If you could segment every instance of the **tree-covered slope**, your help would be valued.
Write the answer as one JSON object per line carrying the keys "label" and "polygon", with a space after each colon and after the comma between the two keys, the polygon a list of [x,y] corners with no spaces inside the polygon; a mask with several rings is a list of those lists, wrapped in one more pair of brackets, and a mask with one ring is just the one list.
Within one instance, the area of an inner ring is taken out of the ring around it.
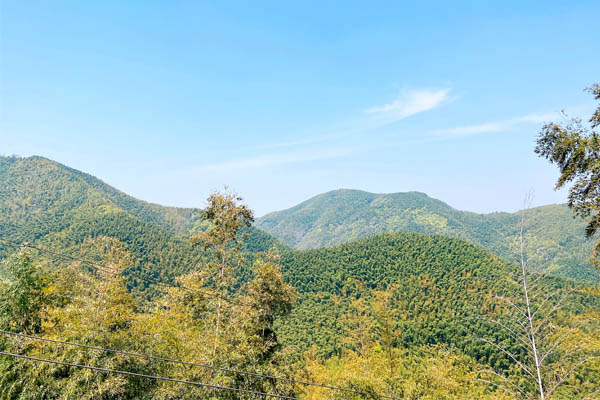
{"label": "tree-covered slope", "polygon": [[[152,281],[170,282],[176,276],[189,271],[202,257],[201,251],[190,246],[189,236],[202,222],[195,215],[195,210],[162,206],[138,200],[119,191],[91,176],[42,157],[17,158],[13,157],[0,157],[0,237],[19,243],[26,242],[33,243],[58,251],[64,251],[77,255],[78,245],[86,239],[101,236],[113,237],[126,244],[128,250],[134,256],[135,264],[125,271],[130,276],[129,285],[135,291],[145,291]],[[270,235],[252,228],[249,236],[245,241],[245,247],[250,251],[260,251],[270,248],[276,241]],[[5,242],[0,242],[0,258],[15,250]]]}
{"label": "tree-covered slope", "polygon": [[[287,279],[301,294],[299,303],[290,316],[278,325],[279,333],[284,340],[302,350],[309,350],[312,345],[321,356],[328,357],[349,347],[348,338],[353,335],[352,319],[357,310],[353,305],[356,300],[365,299],[369,302],[381,295],[386,296],[387,312],[393,327],[395,345],[407,347],[436,344],[455,346],[474,357],[487,357],[481,346],[471,342],[474,336],[485,337],[496,334],[497,327],[464,318],[479,314],[493,303],[490,299],[505,283],[504,279],[514,271],[514,265],[468,242],[443,236],[412,233],[394,233],[378,235],[333,247],[289,252],[282,256],[282,269]],[[576,313],[597,309],[600,305],[600,299],[594,295],[577,294],[570,300],[571,304],[565,308]],[[547,277],[551,284],[562,288],[581,285],[572,280]],[[491,359],[485,361],[497,367],[507,360]]]}
{"label": "tree-covered slope", "polygon": [[[382,377],[391,382],[414,382],[402,374],[418,371],[413,363],[425,363],[422,351],[453,355],[462,383],[471,369],[487,366],[513,375],[511,360],[491,345],[474,340],[478,337],[493,337],[512,350],[518,350],[513,340],[488,322],[472,318],[499,314],[495,295],[515,289],[504,280],[515,265],[473,243],[449,236],[459,236],[509,255],[517,215],[492,213],[482,222],[477,214],[461,213],[420,193],[398,196],[410,216],[409,229],[444,235],[413,233],[382,233],[330,247],[302,250],[284,247],[259,257],[255,255],[279,243],[273,236],[253,228],[239,249],[247,255],[245,263],[237,264],[239,251],[224,245],[221,251],[231,251],[231,279],[223,291],[207,295],[214,287],[214,281],[204,279],[215,271],[214,255],[190,245],[190,235],[210,233],[213,225],[194,217],[194,210],[170,208],[141,202],[116,190],[94,178],[43,158],[0,158],[0,237],[21,243],[28,242],[50,249],[107,263],[102,254],[125,271],[126,280],[83,269],[76,264],[52,260],[53,267],[71,264],[71,268],[50,269],[57,281],[39,293],[52,293],[52,314],[65,324],[45,324],[43,334],[88,343],[96,343],[96,306],[117,318],[127,315],[129,331],[113,330],[114,336],[102,346],[116,346],[184,360],[209,362],[253,371],[259,365],[264,373],[285,375],[290,367],[302,372],[305,365],[310,374],[297,373],[304,381],[323,365],[340,362],[340,369],[347,370],[347,363],[356,356],[362,372],[366,364],[382,361],[400,368]],[[576,225],[563,226],[562,207],[551,206],[532,210],[525,235],[534,261],[549,265],[547,259],[572,256],[577,261],[580,254],[570,252],[570,240],[578,234]],[[540,282],[553,289],[576,289],[556,313],[557,323],[566,328],[586,313],[597,319],[600,302],[597,291],[571,279],[544,276]],[[270,294],[283,286],[281,278],[298,290],[299,297],[290,314],[256,314],[256,321],[269,320],[268,329],[251,326],[241,329],[251,313],[277,306]],[[254,364],[243,358],[254,353],[239,344],[248,332],[254,344],[257,331],[281,344],[281,360],[269,366]],[[204,360],[205,354],[215,354],[214,325],[205,321],[220,321],[220,299],[230,297],[230,329],[220,337],[230,345],[220,358]],[[14,374],[0,374],[7,378],[24,376],[23,371],[44,378],[45,382],[67,384],[76,383],[77,375],[61,375],[61,379],[5,357],[0,362]],[[95,293],[110,288],[107,279],[125,283],[132,293],[120,287],[116,307],[105,310],[107,303]],[[127,365],[140,373],[163,375],[180,374],[178,368],[154,369],[153,363],[139,366]],[[358,196],[349,207],[331,211],[332,218],[338,212],[349,221],[358,221],[345,211],[378,202],[374,199],[360,204]],[[267,278],[280,268],[275,285],[247,285],[258,273]],[[48,259],[29,248],[24,252],[45,272]],[[62,295],[53,297],[60,288],[75,297],[77,307],[65,306]],[[84,291],[70,279],[76,271],[91,282]],[[182,286],[163,291],[151,282],[173,283],[178,276]],[[540,239],[561,233],[567,238],[558,244]],[[15,249],[0,241],[0,259]],[[596,326],[582,337],[582,343],[598,335]],[[202,378],[223,384],[222,377],[209,374]],[[273,263],[274,269],[262,269],[265,259]],[[0,272],[10,272],[10,263],[2,263]],[[232,376],[229,385],[246,385]],[[337,383],[338,378],[318,379],[319,382]],[[110,243],[120,251],[104,253]],[[249,295],[260,295],[255,303],[248,303]],[[335,374],[336,367],[327,367],[328,373]],[[132,299],[146,299],[141,306]],[[169,394],[167,398],[191,396]],[[179,376],[188,380],[188,370]],[[450,398],[446,390],[439,398]],[[145,390],[161,389],[140,385]],[[79,318],[89,318],[81,325]]]}
{"label": "tree-covered slope", "polygon": [[[290,209],[268,214],[257,220],[256,226],[297,249],[308,249],[335,245],[380,233],[395,232],[410,232],[438,234],[467,240],[508,260],[512,260],[514,251],[510,248],[516,237],[519,220],[519,213],[501,213],[479,214],[457,210],[440,201],[418,192],[377,194],[354,190],[337,190],[316,196]],[[549,205],[528,210],[526,226],[529,243],[537,249],[539,256],[535,261],[540,269],[547,269],[558,275],[585,280],[598,281],[598,273],[588,261],[591,256],[593,243],[585,239],[584,222],[576,218],[565,205]]]}

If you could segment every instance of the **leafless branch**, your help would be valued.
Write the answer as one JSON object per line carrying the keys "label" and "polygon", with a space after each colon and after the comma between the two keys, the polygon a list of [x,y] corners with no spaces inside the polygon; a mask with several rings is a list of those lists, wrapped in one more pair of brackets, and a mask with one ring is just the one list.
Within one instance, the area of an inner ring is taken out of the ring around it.
{"label": "leafless branch", "polygon": [[572,333],[577,330],[582,326],[586,323],[585,322],[581,322],[576,326],[571,328],[562,334],[554,343],[548,351],[541,356],[540,361],[541,362],[543,362],[549,355],[553,353],[564,340]]}
{"label": "leafless branch", "polygon": [[473,317],[476,319],[495,324],[496,325],[514,339],[519,341],[528,348],[532,347],[531,346],[531,342],[529,342],[522,338],[523,334],[520,335],[513,330],[508,327],[505,322],[501,322],[497,320],[492,319],[483,317]]}
{"label": "leafless branch", "polygon": [[532,318],[535,318],[536,314],[542,310],[545,305],[551,298],[555,296],[561,292],[561,290],[557,290],[553,292],[543,300],[540,304],[532,314]]}
{"label": "leafless branch", "polygon": [[571,292],[572,294],[572,290],[568,290],[561,298],[546,315],[543,320],[539,323],[537,327],[535,328],[533,333],[536,334],[540,328],[544,325],[553,313],[559,308],[562,303]]}
{"label": "leafless branch", "polygon": [[[534,274],[530,275],[533,276],[537,275],[535,279],[531,281],[529,286],[531,291],[536,291],[539,283],[543,282],[543,279],[547,277],[545,274],[539,273]],[[542,291],[539,291],[532,296],[532,300],[543,293]]]}
{"label": "leafless branch", "polygon": [[495,386],[503,390],[516,399],[518,399],[519,400],[520,398],[516,393],[510,390],[504,386],[495,382],[488,380],[480,378],[477,378],[476,380],[481,382]]}
{"label": "leafless branch", "polygon": [[556,362],[556,365],[560,366],[564,366],[572,356],[577,355],[579,351],[583,349],[583,345],[577,345],[577,346],[566,353]]}
{"label": "leafless branch", "polygon": [[[539,338],[538,341],[539,344],[545,343],[548,338],[556,333],[556,329],[552,329],[552,328],[556,328],[554,324],[548,323],[543,329],[538,332],[537,337]],[[543,333],[544,331],[545,333],[541,338],[540,339],[540,334]],[[550,330],[546,333],[546,328]]]}
{"label": "leafless branch", "polygon": [[599,389],[586,395],[582,400],[584,400],[591,399],[593,395],[600,394],[600,389]]}
{"label": "leafless branch", "polygon": [[521,389],[515,384],[511,382],[508,378],[491,369],[487,369],[485,370],[481,370],[477,372],[480,373],[488,373],[493,375],[499,378],[505,383],[509,385],[521,394],[528,399],[530,399],[530,396],[529,396]]}
{"label": "leafless branch", "polygon": [[527,318],[527,314],[519,307],[513,302],[509,299],[505,297],[501,296],[496,296],[495,298],[506,302],[518,311],[523,317]]}
{"label": "leafless branch", "polygon": [[565,380],[568,376],[578,368],[586,363],[595,359],[600,359],[600,356],[591,356],[579,362],[572,366],[569,370],[559,377],[559,378],[556,382],[552,387],[551,389],[547,390],[547,393],[549,397]]}
{"label": "leafless branch", "polygon": [[510,357],[522,370],[528,374],[533,377],[534,376],[532,372],[522,363],[521,363],[513,353],[507,350],[502,346],[501,346],[494,342],[484,338],[477,338],[474,340],[479,340],[489,344],[495,347]]}

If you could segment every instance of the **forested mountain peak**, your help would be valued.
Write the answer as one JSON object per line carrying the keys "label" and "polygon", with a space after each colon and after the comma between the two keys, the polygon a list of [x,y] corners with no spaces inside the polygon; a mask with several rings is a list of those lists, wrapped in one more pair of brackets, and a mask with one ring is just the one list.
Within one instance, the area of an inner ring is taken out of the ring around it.
{"label": "forested mountain peak", "polygon": [[[335,245],[381,233],[394,232],[412,232],[444,235],[470,241],[508,260],[513,260],[514,251],[510,246],[516,236],[520,213],[497,212],[482,214],[458,210],[441,201],[420,192],[412,192],[377,194],[358,190],[341,189],[320,194],[286,210],[270,213],[258,219],[255,225],[289,245],[299,249],[308,249]],[[559,275],[587,280],[597,281],[597,273],[588,260],[591,254],[592,242],[585,239],[585,225],[566,205],[554,204],[527,210],[527,232],[533,246],[543,246],[545,255],[537,260],[538,268],[548,270]]]}
{"label": "forested mountain peak", "polygon": [[[89,194],[93,192],[102,199],[144,221],[154,223],[166,228],[173,229],[180,233],[190,229],[193,223],[194,209],[184,208],[168,207],[143,201],[130,196],[87,173],[75,169],[41,156],[33,156],[24,158],[16,157],[0,157],[0,179],[7,182],[6,189],[13,187],[19,195],[25,194],[36,197],[41,202],[62,202],[77,201],[76,196],[58,196],[53,200],[52,196],[40,196],[41,192],[33,193],[44,185],[47,189],[46,193],[50,193],[50,189],[59,195],[69,182],[69,191],[74,191],[81,194]],[[17,185],[27,183],[28,188]]]}
{"label": "forested mountain peak", "polygon": [[[107,236],[124,243],[127,250],[134,255],[134,264],[127,269],[130,290],[148,290],[148,282],[141,283],[135,275],[141,279],[150,275],[161,281],[170,281],[173,277],[190,270],[201,258],[201,251],[192,248],[188,238],[202,222],[193,209],[168,207],[141,201],[118,190],[92,176],[43,157],[34,156],[25,158],[13,157],[0,157],[0,237],[18,243],[28,242],[77,254],[79,244],[88,238]],[[266,250],[276,242],[272,237],[254,228],[248,228],[249,237],[244,240],[246,248],[253,251]],[[14,248],[0,241],[0,258],[12,252]]]}
{"label": "forested mountain peak", "polygon": [[393,201],[406,207],[423,206],[427,205],[432,207],[447,208],[452,208],[440,200],[431,198],[427,194],[417,191],[390,193],[374,193],[356,189],[336,189],[315,196],[298,204],[286,210],[271,212],[260,218],[263,222],[280,215],[310,208],[319,211],[328,206],[350,209],[362,205],[368,205],[374,207],[382,207],[388,202]]}
{"label": "forested mountain peak", "polygon": [[[135,242],[137,235],[154,231],[169,241],[187,237],[199,221],[195,216],[195,209],[167,207],[139,200],[116,189],[93,176],[40,156],[26,157],[0,157],[0,234],[22,241],[55,243],[76,243],[82,239],[82,235],[115,234],[118,239]],[[519,217],[518,213],[501,213],[479,214],[457,210],[445,203],[420,192],[388,193],[382,194],[350,189],[341,189],[320,194],[286,210],[270,213],[258,219],[255,226],[267,233],[252,228],[253,237],[248,243],[251,248],[263,250],[275,242],[269,233],[286,244],[299,249],[317,248],[339,244],[381,233],[394,232],[412,232],[444,235],[469,241],[510,261],[515,253],[509,246],[515,236]],[[564,205],[549,205],[528,210],[527,229],[531,245],[544,248],[543,256],[536,261],[540,269],[547,269],[558,275],[597,282],[597,272],[587,260],[592,251],[592,242],[585,239],[583,222],[575,218],[572,212]],[[114,227],[107,231],[107,221],[112,221]],[[125,225],[131,233],[116,233],[124,230]]]}

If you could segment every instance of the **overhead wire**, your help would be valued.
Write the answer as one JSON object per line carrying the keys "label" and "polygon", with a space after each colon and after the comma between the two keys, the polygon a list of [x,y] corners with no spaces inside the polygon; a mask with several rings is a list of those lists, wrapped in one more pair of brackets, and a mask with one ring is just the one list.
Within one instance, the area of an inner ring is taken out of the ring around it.
{"label": "overhead wire", "polygon": [[[101,351],[111,352],[131,356],[178,364],[198,367],[218,371],[227,372],[266,379],[279,380],[298,385],[316,387],[367,396],[374,396],[378,398],[393,399],[397,398],[390,396],[364,392],[346,388],[312,382],[297,380],[290,378],[239,370],[207,364],[191,362],[156,356],[152,356],[139,353],[130,352],[117,349],[106,348],[81,344],[77,343],[39,337],[31,335],[0,330],[1,334],[25,337],[30,339],[80,347]],[[111,268],[103,264],[94,262],[81,258],[70,256],[65,254],[52,251],[28,244],[21,244],[0,237],[0,241],[8,242],[18,247],[24,247],[29,248],[65,259],[70,259],[74,261],[78,261],[96,268],[100,267]],[[164,285],[174,288],[179,286]]]}
{"label": "overhead wire", "polygon": [[243,371],[224,367],[219,367],[208,364],[184,361],[175,359],[132,352],[117,349],[94,346],[54,339],[47,338],[21,333],[0,330],[3,335],[9,335],[58,344],[72,346],[94,350],[108,352],[146,359],[197,367],[224,372],[228,372],[243,375],[252,376],[260,378],[284,381],[292,384],[317,387],[333,390],[337,390],[360,395],[368,395],[375,396],[379,398],[385,398],[394,399],[394,397],[369,393],[340,387],[304,381],[296,380],[291,378],[281,377],[247,371]]}
{"label": "overhead wire", "polygon": [[[121,276],[123,275],[113,268],[105,264],[92,261],[86,259],[57,252],[36,246],[26,242],[22,243],[0,237],[0,241],[7,243],[15,247],[27,248],[35,250],[41,253],[45,253],[58,258],[79,262],[95,269],[113,276]],[[144,278],[143,280],[150,284],[154,284],[171,288],[183,288],[178,286],[170,285],[164,282],[148,278]]]}
{"label": "overhead wire", "polygon": [[49,363],[52,364],[93,370],[103,372],[117,374],[140,377],[150,379],[172,382],[195,386],[218,390],[232,391],[236,392],[290,400],[300,400],[299,398],[290,396],[282,395],[274,393],[262,392],[248,389],[244,389],[205,383],[185,380],[154,375],[145,374],[128,371],[111,369],[86,365],[46,359],[8,352],[0,351],[0,355],[24,359],[32,361]]}

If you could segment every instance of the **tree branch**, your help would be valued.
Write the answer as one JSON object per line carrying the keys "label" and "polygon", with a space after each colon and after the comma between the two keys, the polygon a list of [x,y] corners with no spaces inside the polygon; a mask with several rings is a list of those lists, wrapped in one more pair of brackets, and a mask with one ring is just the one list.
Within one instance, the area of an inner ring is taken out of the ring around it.
{"label": "tree branch", "polygon": [[542,362],[546,357],[554,352],[557,348],[570,334],[584,325],[584,322],[582,322],[576,326],[572,328],[571,328],[561,335],[558,340],[556,340],[549,350],[544,354],[541,357],[540,362]]}
{"label": "tree branch", "polygon": [[503,390],[516,399],[519,400],[520,398],[516,393],[510,390],[504,386],[495,382],[488,380],[480,378],[476,378],[475,380],[489,384],[493,385]]}
{"label": "tree branch", "polygon": [[534,377],[533,373],[522,363],[520,362],[514,354],[507,350],[502,346],[501,346],[496,343],[491,341],[484,338],[476,338],[473,340],[479,340],[489,344],[495,347],[500,350],[507,355],[525,372],[531,376]]}
{"label": "tree branch", "polygon": [[506,377],[493,370],[489,369],[490,370],[481,370],[477,372],[480,373],[489,373],[501,379],[506,383],[510,385],[520,393],[528,399],[532,399],[526,393],[515,384],[513,383]]}
{"label": "tree branch", "polygon": [[547,391],[548,396],[550,396],[565,380],[568,376],[578,368],[584,364],[595,359],[600,359],[600,356],[591,356],[577,363],[559,378],[556,383],[552,388]]}
{"label": "tree branch", "polygon": [[552,309],[544,318],[534,330],[535,335],[538,331],[558,308],[566,298],[572,291],[573,290],[570,290],[562,296],[560,300],[556,303]]}

